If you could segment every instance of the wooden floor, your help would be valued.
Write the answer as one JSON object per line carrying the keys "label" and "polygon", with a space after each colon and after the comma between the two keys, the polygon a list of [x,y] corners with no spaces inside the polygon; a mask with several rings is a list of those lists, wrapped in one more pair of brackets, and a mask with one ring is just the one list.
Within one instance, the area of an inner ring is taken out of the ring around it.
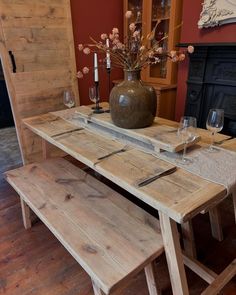
{"label": "wooden floor", "polygon": [[[82,269],[60,244],[43,224],[39,221],[28,231],[24,230],[21,217],[20,203],[17,195],[9,185],[8,185],[0,174],[0,294],[15,295],[88,295],[93,294],[90,279]],[[194,219],[194,225],[196,236],[198,256],[201,261],[218,273],[232,260],[236,257],[236,230],[232,207],[232,200],[225,201],[221,209],[224,225],[224,232],[225,238],[223,242],[218,242],[211,238],[208,215],[199,216]],[[121,292],[122,295],[148,295],[144,274],[140,273],[137,277],[132,280],[128,288]],[[164,255],[157,263],[158,269],[158,274],[163,290],[163,295],[168,295],[172,294],[166,268]],[[191,294],[199,295],[206,284],[194,274],[188,271],[188,280],[191,290]],[[236,294],[236,277],[226,288],[224,294],[231,295]]]}

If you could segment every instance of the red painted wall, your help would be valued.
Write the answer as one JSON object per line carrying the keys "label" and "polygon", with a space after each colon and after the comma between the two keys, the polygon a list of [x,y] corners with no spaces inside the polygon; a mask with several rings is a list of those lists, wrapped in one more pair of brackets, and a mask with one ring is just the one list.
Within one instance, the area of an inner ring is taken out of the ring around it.
{"label": "red painted wall", "polygon": [[[202,4],[203,0],[184,0],[183,7],[183,24],[181,38],[181,43],[213,43],[236,42],[236,23],[224,25],[218,27],[207,29],[198,29],[197,25],[202,7],[201,2]],[[188,61],[186,61],[179,65],[178,78],[177,105],[176,103],[176,120],[179,120],[180,116],[184,113],[184,109],[186,94],[186,83],[188,72]]]}
{"label": "red painted wall", "polygon": [[[74,35],[76,56],[77,70],[82,69],[84,66],[93,67],[93,54],[85,55],[81,52],[78,51],[77,46],[80,43],[90,43],[89,35],[95,39],[99,41],[101,33],[107,33],[111,32],[112,28],[115,27],[119,28],[120,32],[123,32],[123,1],[119,0],[114,0],[110,1],[106,0],[71,0],[72,19]],[[88,87],[93,84],[93,73],[91,69],[90,73],[83,78],[78,80],[81,105],[88,104],[90,103],[88,96]],[[105,69],[99,69],[100,95],[102,101],[108,101],[108,81],[106,71]],[[119,70],[112,70],[111,76],[111,80],[118,79],[123,75]]]}

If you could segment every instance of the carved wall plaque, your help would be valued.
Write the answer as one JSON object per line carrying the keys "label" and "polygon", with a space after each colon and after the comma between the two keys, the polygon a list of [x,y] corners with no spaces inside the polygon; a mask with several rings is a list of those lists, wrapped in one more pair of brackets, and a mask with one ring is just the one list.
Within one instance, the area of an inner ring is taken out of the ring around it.
{"label": "carved wall plaque", "polygon": [[229,23],[236,22],[236,0],[204,0],[202,12],[201,12],[199,21],[198,22],[198,26],[200,29],[203,28],[212,27],[220,25]]}

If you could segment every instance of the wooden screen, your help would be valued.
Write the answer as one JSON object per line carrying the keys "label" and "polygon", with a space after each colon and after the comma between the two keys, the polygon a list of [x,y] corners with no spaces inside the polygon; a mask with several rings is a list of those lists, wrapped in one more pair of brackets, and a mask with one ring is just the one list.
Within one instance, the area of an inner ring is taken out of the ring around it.
{"label": "wooden screen", "polygon": [[70,89],[74,92],[76,99],[76,104],[79,105],[78,83],[77,85],[75,57],[70,5],[70,0],[0,0],[0,54],[9,95],[17,131],[18,138],[24,163],[40,160],[41,150],[41,140],[26,128],[22,123],[22,119],[36,115],[65,108],[62,101],[63,93],[64,89]]}

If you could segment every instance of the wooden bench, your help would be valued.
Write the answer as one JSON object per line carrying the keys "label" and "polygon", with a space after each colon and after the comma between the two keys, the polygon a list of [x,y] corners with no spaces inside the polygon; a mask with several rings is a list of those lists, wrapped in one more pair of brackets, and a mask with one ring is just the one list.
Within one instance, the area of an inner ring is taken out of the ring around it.
{"label": "wooden bench", "polygon": [[41,163],[35,163],[7,172],[6,179],[20,195],[21,200],[24,224],[27,229],[31,226],[30,213],[30,207],[90,276],[92,281],[95,295],[108,294],[114,291],[125,287],[131,279],[144,268],[150,295],[162,294],[157,286],[154,275],[154,259],[164,252],[162,238],[156,226],[156,219],[135,205],[107,186],[64,159],[51,159]]}

